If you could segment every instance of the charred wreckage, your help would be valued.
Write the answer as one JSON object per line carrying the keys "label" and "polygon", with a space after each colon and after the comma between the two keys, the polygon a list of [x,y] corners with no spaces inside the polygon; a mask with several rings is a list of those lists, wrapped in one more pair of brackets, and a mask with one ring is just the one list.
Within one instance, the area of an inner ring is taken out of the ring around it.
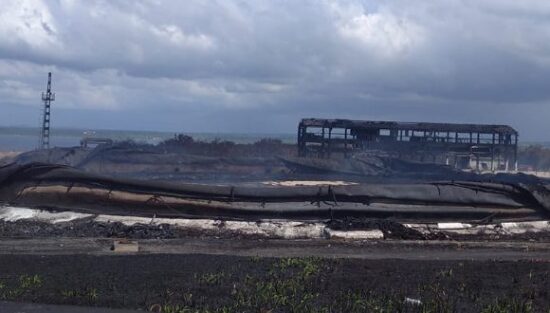
{"label": "charred wreckage", "polygon": [[440,163],[453,166],[458,169],[469,169],[495,171],[507,171],[513,169],[517,170],[518,132],[512,127],[505,125],[490,125],[468,124],[394,122],[390,121],[373,121],[334,119],[321,119],[309,118],[301,120],[298,127],[298,150],[300,156],[313,156],[327,158],[336,155],[347,156],[358,151],[366,151],[382,153],[396,158],[429,163]]}
{"label": "charred wreckage", "polygon": [[[420,123],[375,122],[369,121],[305,119],[299,123],[296,156],[240,157],[191,155],[185,148],[170,152],[168,147],[100,144],[95,149],[74,148],[47,152],[48,159],[58,152],[61,161],[47,163],[36,158],[38,152],[23,153],[16,162],[0,167],[0,201],[7,206],[76,211],[86,213],[230,220],[251,220],[272,219],[328,221],[349,218],[389,218],[399,221],[431,222],[438,221],[486,222],[491,221],[530,221],[547,219],[550,212],[550,181],[539,177],[503,172],[517,163],[517,149],[518,133],[510,126]],[[185,179],[186,175],[196,175],[198,170],[236,174],[241,178],[244,172],[263,171],[264,175],[254,182],[225,180],[198,184]],[[281,182],[303,178],[319,183],[314,185],[264,185],[265,179],[272,179],[273,168],[294,168],[277,177]],[[165,170],[171,177],[176,173],[182,180],[142,179],[146,170],[158,177]],[[472,166],[486,168],[499,173],[481,174],[456,170]],[[387,162],[385,158],[409,159],[408,167]],[[306,167],[324,171],[315,174],[299,172]],[[333,179],[347,182],[343,185],[327,181],[329,169]],[[449,164],[422,167],[419,162]],[[378,157],[360,155],[365,152],[378,152]],[[125,175],[116,175],[118,170],[129,170]]]}

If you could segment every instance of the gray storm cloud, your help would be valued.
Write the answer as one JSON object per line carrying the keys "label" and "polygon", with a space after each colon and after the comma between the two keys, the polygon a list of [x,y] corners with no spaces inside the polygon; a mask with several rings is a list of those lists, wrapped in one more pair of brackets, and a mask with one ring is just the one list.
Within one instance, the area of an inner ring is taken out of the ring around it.
{"label": "gray storm cloud", "polygon": [[5,112],[0,120],[3,125],[23,124],[33,126],[40,107],[39,97],[48,70],[54,71],[54,88],[58,96],[54,109],[54,125],[99,128],[155,129],[177,131],[293,132],[299,118],[313,116],[374,119],[506,123],[516,126],[526,139],[547,140],[550,90],[547,86],[550,76],[550,4],[542,1],[480,0],[432,1],[263,1],[154,1],[7,0],[0,12],[0,103]]}

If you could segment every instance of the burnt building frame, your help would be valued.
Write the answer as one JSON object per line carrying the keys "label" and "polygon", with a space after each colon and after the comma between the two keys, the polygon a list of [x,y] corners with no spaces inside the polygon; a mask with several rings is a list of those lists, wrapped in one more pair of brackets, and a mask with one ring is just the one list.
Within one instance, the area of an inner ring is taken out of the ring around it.
{"label": "burnt building frame", "polygon": [[381,121],[372,121],[337,119],[323,119],[307,118],[300,121],[298,128],[298,152],[301,157],[310,156],[328,158],[336,154],[346,156],[359,151],[374,151],[394,157],[422,162],[443,163],[459,168],[470,168],[474,167],[478,170],[504,170],[517,169],[518,145],[518,132],[513,128],[507,125],[464,124]]}

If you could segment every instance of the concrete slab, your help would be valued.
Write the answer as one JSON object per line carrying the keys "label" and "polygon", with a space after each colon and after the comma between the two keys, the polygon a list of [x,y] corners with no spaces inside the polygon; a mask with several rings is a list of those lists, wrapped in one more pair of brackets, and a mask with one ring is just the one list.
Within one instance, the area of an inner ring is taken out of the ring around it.
{"label": "concrete slab", "polygon": [[116,240],[113,242],[113,246],[112,248],[114,252],[121,253],[135,253],[139,252],[139,246],[137,241],[123,240]]}

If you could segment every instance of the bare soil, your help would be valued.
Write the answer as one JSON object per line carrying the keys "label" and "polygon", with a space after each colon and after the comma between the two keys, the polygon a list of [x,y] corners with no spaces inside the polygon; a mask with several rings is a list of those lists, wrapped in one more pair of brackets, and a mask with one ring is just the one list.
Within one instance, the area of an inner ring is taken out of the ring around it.
{"label": "bare soil", "polygon": [[388,259],[384,260],[310,258],[272,258],[200,255],[147,255],[105,256],[80,254],[82,255],[0,255],[0,298],[7,300],[61,304],[70,304],[128,308],[168,312],[547,312],[550,308],[550,264],[548,260],[512,261],[453,261]]}

